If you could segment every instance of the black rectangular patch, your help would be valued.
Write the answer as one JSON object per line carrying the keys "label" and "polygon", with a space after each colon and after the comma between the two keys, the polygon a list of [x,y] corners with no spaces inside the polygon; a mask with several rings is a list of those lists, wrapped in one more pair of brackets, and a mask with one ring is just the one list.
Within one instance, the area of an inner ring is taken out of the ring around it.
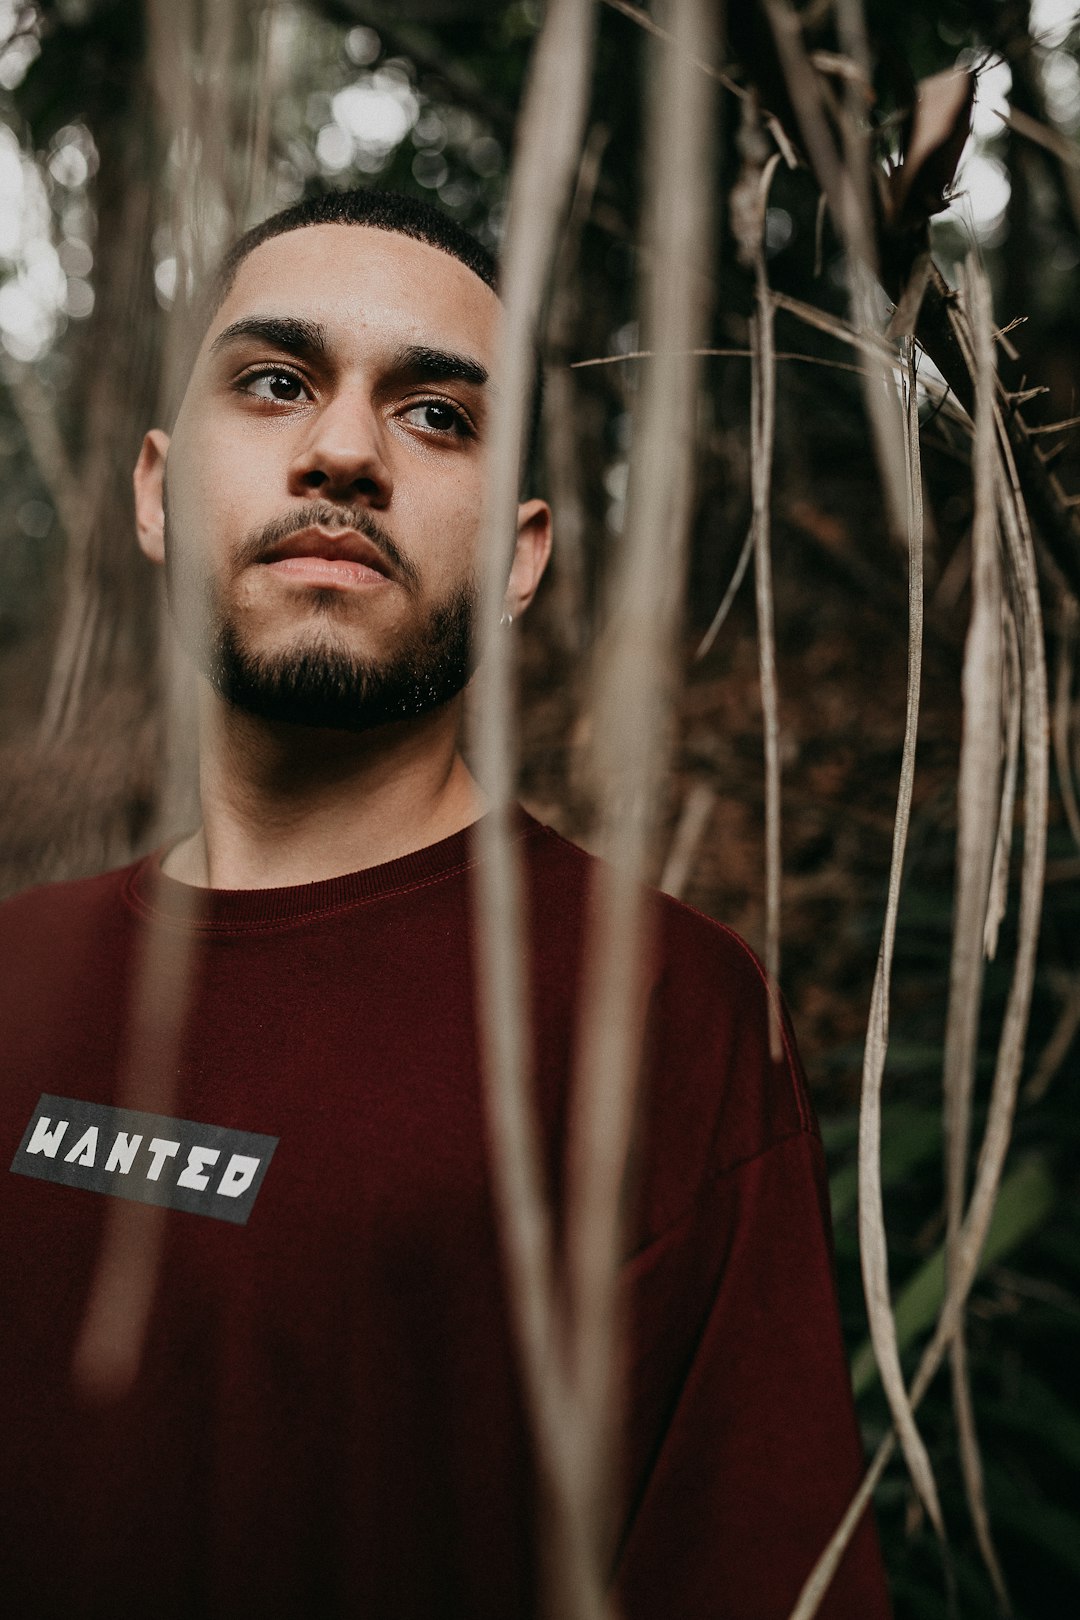
{"label": "black rectangular patch", "polygon": [[10,1168],[14,1172],[43,1180],[206,1216],[245,1225],[279,1138],[126,1109],[42,1094]]}

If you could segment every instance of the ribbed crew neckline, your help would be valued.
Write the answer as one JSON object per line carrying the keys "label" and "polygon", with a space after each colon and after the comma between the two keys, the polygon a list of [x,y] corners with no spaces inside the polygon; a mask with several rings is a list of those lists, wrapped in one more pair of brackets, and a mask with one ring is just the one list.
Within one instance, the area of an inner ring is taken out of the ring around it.
{"label": "ribbed crew neckline", "polygon": [[[183,883],[165,875],[160,867],[165,851],[158,850],[131,867],[124,894],[129,903],[143,915],[201,929],[232,931],[284,922],[300,922],[353,905],[366,903],[439,880],[471,865],[476,855],[477,821],[444,839],[390,861],[342,875],[295,886],[237,890],[209,889]],[[517,806],[513,836],[517,839],[532,837],[543,831],[542,824]]]}

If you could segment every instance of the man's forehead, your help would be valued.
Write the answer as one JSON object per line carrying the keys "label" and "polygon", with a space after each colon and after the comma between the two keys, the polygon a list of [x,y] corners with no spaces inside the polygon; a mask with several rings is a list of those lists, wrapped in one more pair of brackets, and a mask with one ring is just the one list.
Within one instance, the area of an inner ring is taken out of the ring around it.
{"label": "man's forehead", "polygon": [[377,337],[384,330],[397,341],[403,338],[466,342],[490,358],[502,309],[496,293],[460,260],[440,248],[376,226],[332,223],[301,227],[272,237],[259,244],[239,265],[231,286],[213,318],[204,341],[208,348],[226,327],[250,316],[287,315],[319,323],[332,338]]}

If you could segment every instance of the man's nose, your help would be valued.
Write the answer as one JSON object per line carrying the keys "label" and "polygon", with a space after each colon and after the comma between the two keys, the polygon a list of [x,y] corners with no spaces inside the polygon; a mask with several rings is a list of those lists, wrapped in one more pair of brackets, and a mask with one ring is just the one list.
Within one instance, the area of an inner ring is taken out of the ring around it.
{"label": "man's nose", "polygon": [[323,498],[351,502],[364,501],[378,510],[389,504],[393,486],[383,426],[369,399],[349,390],[333,400],[320,410],[289,469],[289,493],[309,497],[318,492]]}

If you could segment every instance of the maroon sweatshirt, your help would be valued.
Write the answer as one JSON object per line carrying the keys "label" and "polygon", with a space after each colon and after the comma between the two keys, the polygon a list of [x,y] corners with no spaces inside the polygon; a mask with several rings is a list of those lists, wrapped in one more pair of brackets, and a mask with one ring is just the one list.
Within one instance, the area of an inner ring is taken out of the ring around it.
{"label": "maroon sweatshirt", "polygon": [[[376,868],[291,889],[199,893],[163,878],[154,860],[86,881],[35,890],[0,907],[0,1211],[0,1595],[20,1620],[244,1620],[249,1617],[512,1620],[537,1613],[534,1471],[493,1209],[477,1047],[469,833]],[[834,1294],[821,1148],[794,1049],[770,1062],[762,970],[736,935],[678,903],[656,896],[636,1192],[623,1278],[630,1317],[623,1518],[614,1577],[626,1620],[782,1620],[855,1487],[862,1466]],[[537,1101],[557,1200],[584,911],[593,860],[526,817],[519,840],[528,878]],[[123,1269],[157,1243],[138,1375],[120,1396],[90,1398],[71,1370],[103,1248]],[[832,1620],[882,1620],[889,1607],[872,1527],[864,1524],[820,1613]],[[182,1001],[172,1040],[168,1000],[155,1002],[141,1032],[132,1012],[148,937]]]}

